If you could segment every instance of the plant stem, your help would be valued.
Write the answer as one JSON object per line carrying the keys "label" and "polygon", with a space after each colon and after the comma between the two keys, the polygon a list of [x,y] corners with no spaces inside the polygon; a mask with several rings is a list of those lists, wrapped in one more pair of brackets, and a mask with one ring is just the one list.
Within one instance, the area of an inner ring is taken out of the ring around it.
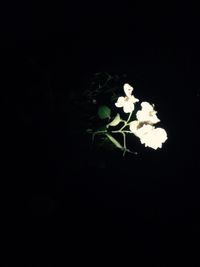
{"label": "plant stem", "polygon": [[127,130],[121,131],[123,130],[117,130],[115,131],[110,131],[113,133],[131,133],[132,135],[132,132],[130,131],[125,131]]}
{"label": "plant stem", "polygon": [[104,130],[100,131],[94,132],[94,134],[102,133],[106,133],[107,131],[108,130]]}
{"label": "plant stem", "polygon": [[[131,131],[125,130],[123,132],[123,129],[129,125],[129,122],[131,118],[132,114],[132,111],[129,115],[127,120],[122,120],[120,121],[124,123],[124,124],[119,130],[111,131],[111,133],[121,133],[123,136],[123,156],[125,156],[125,154],[127,151],[132,152],[128,150],[126,146],[126,133],[132,133]],[[94,138],[96,134],[107,133],[109,132],[106,130],[101,130],[103,131],[98,131],[94,132],[92,136],[92,140],[94,141]],[[109,124],[105,126],[108,128],[109,126]]]}
{"label": "plant stem", "polygon": [[131,118],[133,111],[129,114],[128,120],[127,118],[127,121],[123,121],[124,123],[124,124],[120,129],[120,131],[124,129],[128,124]]}
{"label": "plant stem", "polygon": [[133,111],[129,114],[129,116],[126,123],[128,124],[128,123],[131,118]]}
{"label": "plant stem", "polygon": [[124,148],[123,152],[123,156],[125,156],[126,150],[126,137],[124,132],[122,132],[123,136],[124,143],[124,147],[122,148]]}

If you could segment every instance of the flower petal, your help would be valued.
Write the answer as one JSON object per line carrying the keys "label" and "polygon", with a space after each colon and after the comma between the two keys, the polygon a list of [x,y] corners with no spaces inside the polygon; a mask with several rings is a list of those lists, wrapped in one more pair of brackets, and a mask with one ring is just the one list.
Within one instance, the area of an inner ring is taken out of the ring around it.
{"label": "flower petal", "polygon": [[127,83],[125,83],[124,86],[124,91],[126,96],[129,97],[132,95],[133,87],[131,86]]}
{"label": "flower petal", "polygon": [[143,138],[145,134],[146,136],[148,134],[155,128],[151,125],[147,124],[148,125],[144,125],[138,129],[136,133],[139,138]]}
{"label": "flower petal", "polygon": [[135,98],[132,94],[129,98],[129,101],[133,103],[135,103],[139,101],[139,99]]}
{"label": "flower petal", "polygon": [[148,114],[147,113],[140,110],[136,113],[136,116],[137,120],[141,122],[148,121]]}
{"label": "flower petal", "polygon": [[160,122],[160,121],[155,113],[152,117],[150,114],[149,118],[149,122],[155,124],[159,122]]}
{"label": "flower petal", "polygon": [[136,133],[138,129],[139,123],[139,121],[135,120],[129,123],[129,127],[131,132]]}
{"label": "flower petal", "polygon": [[154,106],[150,105],[150,103],[146,102],[142,102],[141,104],[142,110],[148,112],[153,111],[153,107]]}
{"label": "flower petal", "polygon": [[125,113],[131,113],[134,109],[134,104],[129,102],[130,101],[126,101],[124,105],[123,109]]}
{"label": "flower petal", "polygon": [[115,104],[116,107],[120,107],[119,108],[124,106],[125,101],[125,97],[121,97],[123,96],[119,97],[116,103]]}
{"label": "flower petal", "polygon": [[162,142],[165,142],[167,139],[168,138],[167,135],[166,131],[162,128],[158,127],[160,128],[157,128],[154,130],[156,134],[158,140]]}

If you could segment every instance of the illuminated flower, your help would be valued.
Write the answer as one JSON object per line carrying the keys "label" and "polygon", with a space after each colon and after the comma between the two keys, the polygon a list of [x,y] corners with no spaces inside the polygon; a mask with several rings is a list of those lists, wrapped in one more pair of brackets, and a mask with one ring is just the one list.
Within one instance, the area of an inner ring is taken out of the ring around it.
{"label": "illuminated flower", "polygon": [[151,124],[155,124],[159,122],[160,121],[157,116],[156,113],[157,113],[154,109],[154,107],[147,102],[142,102],[141,104],[142,110],[138,111],[136,114],[136,116],[139,122],[143,122]]}
{"label": "illuminated flower", "polygon": [[135,120],[136,121],[132,121],[129,125],[131,132],[132,132],[139,138],[141,143],[144,144],[145,144],[146,147],[150,147],[154,149],[161,148],[162,148],[162,143],[164,143],[167,139],[167,135],[166,131],[162,128],[156,128],[153,126],[149,124],[144,124],[141,128],[140,125],[141,125],[139,121]]}
{"label": "illuminated flower", "polygon": [[124,87],[125,97],[122,96],[118,98],[117,102],[115,103],[116,107],[120,107],[119,108],[123,107],[124,112],[127,113],[131,113],[134,109],[134,103],[138,102],[139,100],[132,95],[133,87],[132,88],[129,84],[125,83],[123,89]]}
{"label": "illuminated flower", "polygon": [[150,131],[146,134],[142,135],[140,138],[141,143],[144,144],[145,144],[146,147],[150,147],[156,150],[158,148],[162,148],[162,143],[164,143],[167,139],[167,135],[166,131],[162,128],[156,128]]}

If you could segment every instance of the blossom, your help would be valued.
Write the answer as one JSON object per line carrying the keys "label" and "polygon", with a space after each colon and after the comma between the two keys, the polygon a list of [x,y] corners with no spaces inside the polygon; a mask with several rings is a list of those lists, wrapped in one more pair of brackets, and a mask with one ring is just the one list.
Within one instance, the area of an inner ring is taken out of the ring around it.
{"label": "blossom", "polygon": [[115,104],[115,106],[120,108],[123,107],[124,112],[127,113],[131,113],[134,109],[134,103],[138,102],[139,100],[132,95],[133,87],[131,86],[127,83],[125,83],[123,89],[124,87],[125,97],[124,96],[120,96]]}
{"label": "blossom", "polygon": [[147,102],[142,102],[141,104],[142,110],[139,110],[136,114],[137,120],[141,122],[145,122],[151,124],[155,124],[159,122],[160,121],[157,116],[156,113],[157,113],[154,109],[154,107]]}
{"label": "blossom", "polygon": [[136,120],[132,122],[131,122],[129,126],[131,131],[139,138],[141,143],[146,145],[144,146],[146,147],[150,147],[156,150],[158,148],[162,148],[162,143],[164,143],[167,139],[167,135],[166,131],[162,128],[156,128],[153,126],[148,124],[144,124],[142,127],[138,127],[140,126],[140,122]]}
{"label": "blossom", "polygon": [[164,143],[167,139],[167,135],[166,131],[162,128],[157,128],[153,129],[146,134],[145,134],[139,138],[142,144],[145,144],[145,147],[150,147],[156,150],[158,148],[162,148],[162,143]]}

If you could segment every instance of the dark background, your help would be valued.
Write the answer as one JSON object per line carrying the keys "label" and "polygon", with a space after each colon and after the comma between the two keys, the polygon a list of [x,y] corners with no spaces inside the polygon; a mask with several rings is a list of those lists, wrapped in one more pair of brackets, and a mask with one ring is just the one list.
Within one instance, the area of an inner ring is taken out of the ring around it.
{"label": "dark background", "polygon": [[[168,266],[174,257],[178,261],[187,261],[190,266],[199,266],[195,257],[198,253],[199,247],[200,211],[198,151],[199,141],[199,22],[198,8],[192,4],[140,3],[94,1],[93,3],[86,2],[35,4],[37,3],[6,3],[1,11],[1,35],[2,93],[6,92],[3,99],[6,105],[3,114],[3,175],[2,179],[3,207],[5,211],[5,230],[17,244],[25,236],[26,255],[28,255],[28,266],[58,266],[58,262],[69,264],[70,260],[93,263],[106,262],[112,263],[129,261],[137,266],[143,266],[143,261],[159,266]],[[127,82],[135,86],[135,94],[139,99],[150,101],[156,104],[161,121],[168,134],[168,140],[161,150],[155,151],[150,149],[140,148],[138,156],[127,155],[124,159],[119,152],[90,151],[88,139],[82,132],[84,125],[79,111],[69,99],[73,91],[77,96],[84,90],[93,73],[106,71],[112,75],[127,74]],[[141,262],[136,264],[138,257]]]}

